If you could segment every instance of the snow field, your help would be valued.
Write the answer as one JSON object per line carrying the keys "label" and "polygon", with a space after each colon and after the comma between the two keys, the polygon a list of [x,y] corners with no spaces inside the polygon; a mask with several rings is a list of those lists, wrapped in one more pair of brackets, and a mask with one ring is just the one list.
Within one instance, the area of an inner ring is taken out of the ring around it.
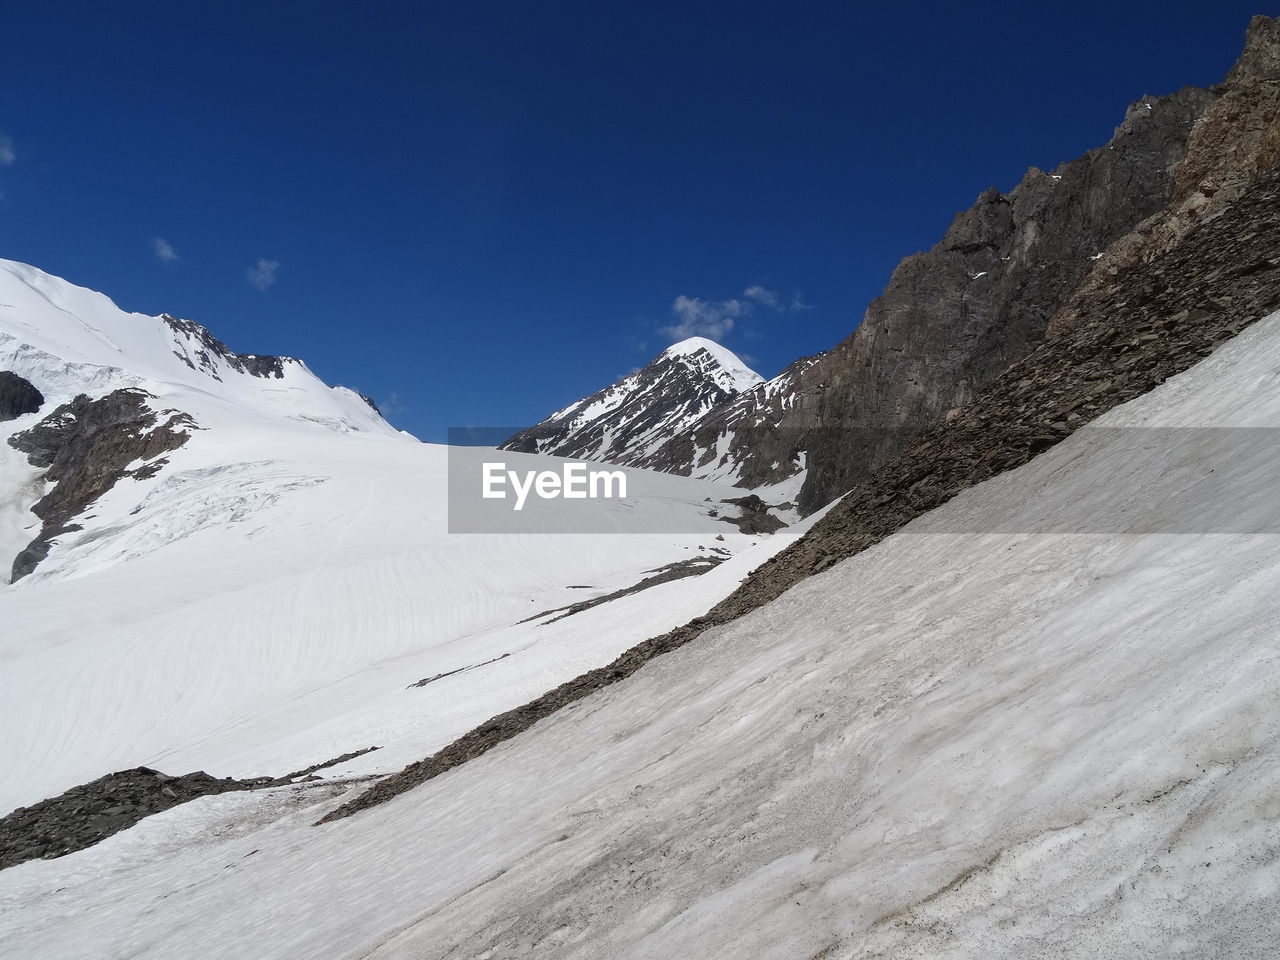
{"label": "snow field", "polygon": [[[179,831],[198,839],[159,858],[130,832],[63,860],[25,864],[0,874],[2,949],[16,956],[178,956],[195,937],[209,957],[520,957],[1269,957],[1280,933],[1280,708],[1280,543],[1274,535],[940,534],[909,529],[796,587],[774,603],[705,636],[481,757],[384,805],[318,829],[308,825],[336,799],[215,837],[202,828],[236,822],[232,797],[184,805],[145,826],[154,842]],[[1108,424],[1280,422],[1280,315],[1251,329],[1194,369],[1105,419]],[[938,511],[1018,510],[1031,498],[1097,488],[1126,473],[1128,454],[1079,455],[1089,438],[1075,438]],[[1133,498],[1160,499],[1159,477]],[[1253,475],[1261,503],[1272,480]]]}

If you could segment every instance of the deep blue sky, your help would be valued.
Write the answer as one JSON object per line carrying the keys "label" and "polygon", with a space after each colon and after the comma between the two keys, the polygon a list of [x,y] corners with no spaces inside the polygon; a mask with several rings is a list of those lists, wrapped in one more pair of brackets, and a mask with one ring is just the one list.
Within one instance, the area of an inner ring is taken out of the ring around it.
{"label": "deep blue sky", "polygon": [[[778,295],[780,310],[752,300],[721,339],[768,377],[795,357],[829,347],[851,331],[900,258],[937,241],[953,215],[988,185],[1011,189],[1029,164],[1049,168],[1105,141],[1134,98],[1220,80],[1239,50],[1254,3],[913,4],[644,2],[142,4],[123,2],[4,4],[0,62],[0,253],[106,292],[127,309],[197,318],[239,351],[301,355],[325,380],[357,386],[388,407],[392,421],[427,439],[442,439],[447,425],[522,425],[640,365],[670,341],[677,296],[706,301],[685,311],[703,315],[757,285]],[[247,270],[274,261],[273,284],[250,284]],[[166,240],[179,260],[157,258],[154,238]]]}

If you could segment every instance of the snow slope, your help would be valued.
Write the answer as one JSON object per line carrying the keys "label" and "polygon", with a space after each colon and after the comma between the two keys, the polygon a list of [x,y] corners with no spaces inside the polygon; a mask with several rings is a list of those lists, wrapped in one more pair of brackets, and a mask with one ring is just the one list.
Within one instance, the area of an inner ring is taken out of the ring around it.
{"label": "snow slope", "polygon": [[[1271,957],[1280,933],[1280,540],[1270,534],[937,533],[934,529],[1070,505],[1129,478],[1143,445],[1097,442],[1086,429],[1022,468],[976,488],[876,547],[800,584],[774,603],[704,636],[476,760],[381,806],[317,829],[309,825],[336,802],[329,792],[291,789],[194,801],[64,860],[28,863],[0,873],[0,954],[17,957],[178,957],[197,943],[203,957],[719,957],[786,958]],[[1280,426],[1280,313],[1248,330],[1195,368],[1103,418],[1101,426]],[[1126,489],[1132,505],[1154,516],[1197,469],[1225,475],[1252,530],[1274,529],[1280,513],[1273,470],[1226,462],[1144,473],[1143,486]]]}
{"label": "snow slope", "polygon": [[[19,264],[0,263],[0,368],[13,368],[46,393],[43,410],[0,426],[0,541],[6,563],[39,529],[28,509],[44,489],[39,472],[2,441],[76,394],[138,385],[156,395],[155,405],[193,413],[198,427],[153,479],[124,478],[79,518],[84,530],[65,536],[32,575],[0,590],[1,813],[121,768],[145,764],[167,770],[206,769],[220,776],[278,775],[374,744],[384,747],[335,772],[391,772],[491,716],[611,658],[636,642],[702,613],[785,540],[759,542],[708,516],[708,500],[741,492],[661,474],[639,479],[628,499],[582,503],[589,529],[614,529],[615,535],[450,534],[448,448],[418,443],[391,428],[354,392],[326,387],[297,361],[281,364],[283,376],[253,376],[233,352],[210,350],[205,333],[118,309],[105,297]],[[673,582],[552,624],[518,622],[535,613],[631,586],[655,567],[711,552],[713,545],[740,557],[697,581]],[[503,454],[514,467],[554,468],[551,458]],[[423,688],[407,688],[419,679],[475,667]]]}

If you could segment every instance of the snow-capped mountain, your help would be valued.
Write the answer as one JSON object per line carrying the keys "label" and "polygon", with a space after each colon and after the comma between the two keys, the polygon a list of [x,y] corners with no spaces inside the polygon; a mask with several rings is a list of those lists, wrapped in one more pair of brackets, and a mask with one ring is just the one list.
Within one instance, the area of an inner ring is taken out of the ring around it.
{"label": "snow-capped mountain", "polygon": [[[557,413],[599,458],[625,433],[624,455],[650,465],[682,443],[666,474],[645,472],[654,495],[582,504],[624,535],[459,535],[447,526],[451,452],[398,435],[356,393],[329,390],[295,362],[235,353],[195,324],[121,313],[104,298],[16,264],[1,272],[0,545],[49,544],[30,575],[0,587],[1,814],[0,875],[0,955],[70,960],[270,957],[381,958],[926,958],[960,960],[1123,957],[1269,958],[1280,941],[1280,456],[1280,21],[1260,17],[1227,84],[1140,106],[1115,157],[978,204],[931,254],[911,259],[854,339],[765,383],[702,343],[654,361],[674,392],[697,371],[728,396],[691,422],[672,411],[665,445],[653,448],[663,391],[609,390]],[[795,539],[745,537],[708,516],[708,501],[742,493],[723,483],[674,473],[810,478],[823,490],[851,458],[849,493],[791,529]],[[175,792],[153,768],[259,777],[95,836],[96,822],[130,806],[129,783]],[[1211,100],[1183,146],[1149,123],[1175,127]],[[1159,208],[1095,255],[1084,251],[1154,204]],[[544,469],[556,458],[508,450],[509,463]],[[1057,205],[1088,204],[1106,229],[1078,210],[1075,234]],[[86,794],[59,792],[131,766]],[[1024,289],[1024,307],[980,282]],[[910,294],[913,277],[942,299]]]}
{"label": "snow-capped mountain", "polygon": [[[0,814],[116,770],[143,764],[240,776],[285,772],[375,744],[384,748],[325,774],[390,773],[421,752],[658,632],[697,614],[785,541],[746,536],[718,518],[730,487],[657,473],[632,477],[628,498],[583,502],[598,527],[620,534],[460,536],[449,534],[450,451],[392,429],[358,392],[325,386],[301,361],[235,353],[198,323],[122,312],[107,297],[25,265],[0,263],[0,555],[5,566],[22,556],[15,584],[0,575],[0,702],[4,702],[5,736],[0,738]],[[512,452],[503,455],[511,468],[549,468],[550,459]],[[556,619],[584,601],[600,604]]]}
{"label": "snow-capped mountain", "polygon": [[[0,364],[14,390],[25,390],[28,404],[0,417],[0,477],[8,489],[0,509],[0,559],[14,580],[32,574],[57,545],[71,550],[76,542],[96,539],[81,516],[120,481],[129,478],[140,499],[169,481],[169,463],[201,456],[179,454],[184,447],[206,447],[205,433],[219,439],[282,427],[412,442],[389,425],[368,399],[347,388],[326,386],[298,359],[235,353],[199,323],[164,315],[154,317],[122,311],[108,298],[24,264],[0,259]],[[29,509],[42,522],[31,524]]]}
{"label": "snow-capped mountain", "polygon": [[[249,955],[396,958],[905,957],[1016,960],[1038,953],[1081,960],[1104,956],[1263,957],[1280,936],[1274,799],[1280,790],[1280,677],[1274,640],[1280,561],[1274,534],[992,534],[982,524],[1086,515],[1097,490],[1126,490],[1123,503],[1157,517],[1164,504],[1185,502],[1187,474],[1168,469],[1161,448],[1091,439],[1086,429],[1040,459],[966,493],[930,519],[825,572],[750,615],[723,626],[459,768],[346,820],[315,824],[341,798],[344,783],[288,785],[188,802],[77,854],[0,870],[0,932],[12,956],[172,958],[196,940],[209,960]],[[1212,357],[1100,423],[1110,429],[1272,427],[1279,423],[1280,316],[1273,316]],[[1219,476],[1247,503],[1253,530],[1276,528],[1273,471],[1229,461]],[[73,741],[25,725],[19,731],[59,759]],[[649,603],[620,607],[592,623],[596,633],[617,628]],[[394,693],[371,685],[363,710],[394,716],[380,698]],[[104,703],[76,704],[85,732]],[[337,580],[326,578],[310,596],[324,597]],[[395,696],[398,710],[424,690]]]}
{"label": "snow-capped mountain", "polygon": [[501,449],[639,466],[671,437],[684,431],[706,415],[764,380],[729,349],[707,338],[693,337],[670,346],[641,369],[590,396],[557,411],[538,424],[511,437],[501,445]]}

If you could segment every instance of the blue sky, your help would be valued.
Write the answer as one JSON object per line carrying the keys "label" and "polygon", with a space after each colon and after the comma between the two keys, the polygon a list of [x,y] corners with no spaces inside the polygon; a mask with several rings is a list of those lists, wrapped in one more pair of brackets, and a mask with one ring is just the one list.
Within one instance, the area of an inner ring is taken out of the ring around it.
{"label": "blue sky", "polygon": [[435,441],[452,425],[523,425],[635,368],[682,333],[713,334],[767,375],[848,335],[899,259],[938,240],[953,215],[990,184],[1009,190],[1029,164],[1049,168],[1105,141],[1134,98],[1219,81],[1238,53],[1248,20],[1257,3],[954,4],[720,3],[139,3],[6,4],[0,72],[0,253],[108,293],[125,309],[197,318],[239,351],[300,355],[323,378],[371,393],[396,424]]}

